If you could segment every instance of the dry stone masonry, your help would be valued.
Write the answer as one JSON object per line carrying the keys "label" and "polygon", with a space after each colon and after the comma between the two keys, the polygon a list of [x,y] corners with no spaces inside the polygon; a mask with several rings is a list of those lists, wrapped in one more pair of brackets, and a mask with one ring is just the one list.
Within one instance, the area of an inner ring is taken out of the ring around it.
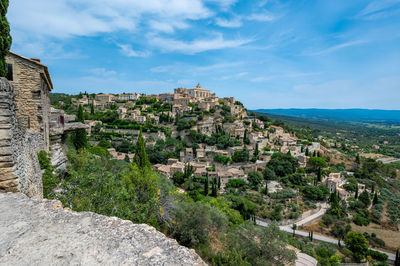
{"label": "dry stone masonry", "polygon": [[44,139],[42,134],[33,130],[22,127],[18,123],[16,115],[15,94],[9,82],[5,79],[1,77],[0,82],[0,192],[21,192],[32,198],[42,198],[42,184],[41,180],[42,176],[41,171],[37,157],[38,152],[45,148],[44,143]]}
{"label": "dry stone masonry", "polygon": [[167,265],[206,265],[194,251],[180,245],[174,240],[168,238],[152,227],[142,224],[133,224],[132,222],[113,217],[108,217],[88,212],[75,212],[62,209],[60,201],[39,200],[32,200],[21,194],[0,193],[0,209],[2,213],[0,217],[0,265]]}

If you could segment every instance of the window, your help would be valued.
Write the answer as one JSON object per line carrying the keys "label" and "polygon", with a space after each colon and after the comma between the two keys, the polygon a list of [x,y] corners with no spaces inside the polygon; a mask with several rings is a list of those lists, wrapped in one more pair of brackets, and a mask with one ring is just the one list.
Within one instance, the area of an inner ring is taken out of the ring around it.
{"label": "window", "polygon": [[6,78],[8,79],[6,80],[13,81],[13,69],[12,64],[7,64],[7,70],[8,70]]}

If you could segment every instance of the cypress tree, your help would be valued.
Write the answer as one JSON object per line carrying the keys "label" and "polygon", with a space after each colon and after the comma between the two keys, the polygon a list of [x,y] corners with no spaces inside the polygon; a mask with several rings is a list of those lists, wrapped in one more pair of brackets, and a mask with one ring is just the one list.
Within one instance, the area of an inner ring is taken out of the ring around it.
{"label": "cypress tree", "polygon": [[[74,138],[74,145],[77,150],[84,148],[87,146],[87,134],[85,129],[79,129],[75,131]],[[84,118],[83,109],[82,105],[79,105],[76,119],[77,121],[82,123],[84,122]]]}
{"label": "cypress tree", "polygon": [[398,248],[396,251],[396,255],[394,265],[396,266],[400,266],[400,253]]}
{"label": "cypress tree", "polygon": [[356,156],[356,160],[355,160],[357,164],[360,164],[360,157],[358,153]]}
{"label": "cypress tree", "polygon": [[217,197],[217,181],[215,177],[212,183],[212,195],[213,197]]}
{"label": "cypress tree", "polygon": [[150,165],[145,148],[145,142],[142,134],[142,130],[140,130],[140,131],[137,143],[136,144],[136,151],[134,159],[134,161],[137,165],[138,167],[142,169],[146,167],[150,166]]}
{"label": "cypress tree", "polygon": [[309,148],[307,147],[305,151],[305,155],[308,156],[310,155]]}
{"label": "cypress tree", "polygon": [[358,182],[356,185],[355,198],[356,200],[358,197]]}
{"label": "cypress tree", "polygon": [[94,115],[94,106],[95,105],[91,104],[91,114]]}
{"label": "cypress tree", "polygon": [[83,122],[82,123],[84,122],[84,118],[83,109],[82,105],[79,105],[77,114],[77,118],[75,119],[79,122]]}
{"label": "cypress tree", "polygon": [[204,185],[204,195],[206,196],[208,195],[209,181],[208,173],[207,173]]}
{"label": "cypress tree", "polygon": [[373,205],[376,205],[378,202],[378,197],[377,192],[375,192],[373,200]]}
{"label": "cypress tree", "polygon": [[257,142],[255,146],[254,156],[257,158],[258,158],[259,152],[259,146]]}
{"label": "cypress tree", "polygon": [[6,15],[8,8],[9,4],[9,0],[0,0],[0,54],[0,77],[6,77],[7,75],[7,65],[5,59],[5,58],[9,52],[10,46],[11,48],[12,39],[10,33],[10,29],[9,24],[7,20]]}
{"label": "cypress tree", "polygon": [[218,177],[218,189],[222,188],[221,187],[221,179],[222,178]]}

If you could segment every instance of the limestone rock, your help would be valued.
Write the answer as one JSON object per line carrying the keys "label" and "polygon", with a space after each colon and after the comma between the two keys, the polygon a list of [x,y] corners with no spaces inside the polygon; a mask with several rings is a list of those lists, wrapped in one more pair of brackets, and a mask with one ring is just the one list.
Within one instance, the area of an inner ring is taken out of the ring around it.
{"label": "limestone rock", "polygon": [[0,265],[206,265],[194,251],[181,246],[174,240],[168,238],[148,225],[140,224],[133,224],[132,222],[113,217],[108,217],[88,212],[79,213],[62,209],[59,201],[40,200],[42,201],[32,200],[21,194],[0,194]]}

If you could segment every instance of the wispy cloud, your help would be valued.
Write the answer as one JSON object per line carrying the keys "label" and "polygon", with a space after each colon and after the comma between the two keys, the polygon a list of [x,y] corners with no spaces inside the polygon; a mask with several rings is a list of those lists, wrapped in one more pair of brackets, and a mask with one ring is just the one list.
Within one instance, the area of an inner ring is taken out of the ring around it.
{"label": "wispy cloud", "polygon": [[117,72],[112,70],[108,70],[104,68],[95,68],[90,71],[90,72],[96,76],[105,77],[111,77],[116,75],[117,73]]}
{"label": "wispy cloud", "polygon": [[247,20],[254,21],[264,22],[273,21],[277,19],[278,17],[266,11],[265,11],[261,13],[255,13],[251,14],[247,17]]}
{"label": "wispy cloud", "polygon": [[128,44],[118,44],[118,47],[120,47],[121,51],[122,54],[128,57],[146,57],[150,55],[150,53],[149,52],[137,51],[133,50],[132,46]]}
{"label": "wispy cloud", "polygon": [[285,73],[268,75],[255,77],[250,79],[250,81],[256,83],[270,81],[276,79],[293,79],[303,77],[320,75],[322,73],[320,72],[296,72],[298,73],[288,72],[290,73]]}
{"label": "wispy cloud", "polygon": [[242,26],[243,25],[242,21],[240,17],[236,17],[230,20],[223,18],[216,18],[216,24],[221,27],[232,28],[237,28]]}
{"label": "wispy cloud", "polygon": [[217,34],[217,36],[212,38],[204,39],[198,39],[188,42],[183,41],[169,38],[155,37],[151,38],[152,44],[163,51],[170,52],[180,52],[186,54],[195,54],[207,51],[238,47],[244,45],[253,41],[252,39],[242,39],[240,38],[228,40],[224,39],[223,34]]}
{"label": "wispy cloud", "polygon": [[326,55],[331,53],[342,49],[359,45],[367,43],[367,41],[365,40],[358,40],[354,41],[351,41],[335,45],[325,49],[313,52],[306,52],[305,55],[316,56],[322,55]]}
{"label": "wispy cloud", "polygon": [[237,28],[242,26],[243,25],[243,21],[249,21],[266,22],[270,22],[274,21],[280,17],[275,15],[267,11],[263,11],[263,12],[256,13],[252,13],[248,15],[241,15],[243,16],[236,15],[231,19],[222,18],[218,17],[215,21],[217,25],[221,27],[232,28]]}
{"label": "wispy cloud", "polygon": [[357,17],[370,20],[379,19],[387,17],[395,14],[399,14],[400,8],[400,0],[377,0],[370,2],[367,6],[358,13]]}
{"label": "wispy cloud", "polygon": [[220,78],[218,79],[223,80],[228,80],[241,78],[249,74],[247,73],[249,72],[242,72],[235,74],[231,75],[223,76]]}

